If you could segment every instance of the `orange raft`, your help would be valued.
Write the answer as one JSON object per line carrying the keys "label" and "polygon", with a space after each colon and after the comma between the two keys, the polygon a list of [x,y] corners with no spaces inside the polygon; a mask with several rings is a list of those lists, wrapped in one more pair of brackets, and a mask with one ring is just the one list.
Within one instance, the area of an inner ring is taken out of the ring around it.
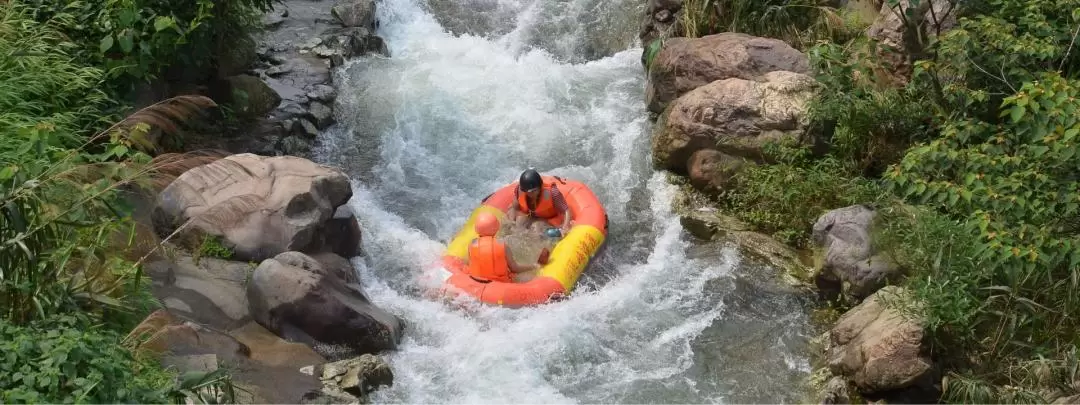
{"label": "orange raft", "polygon": [[[583,183],[554,176],[543,176],[545,182],[555,182],[566,201],[573,216],[571,229],[552,249],[545,264],[538,270],[534,278],[523,283],[490,282],[474,279],[469,275],[466,263],[469,245],[477,236],[473,226],[478,213],[489,212],[505,222],[507,211],[513,199],[517,182],[506,185],[484,199],[449,244],[443,256],[443,265],[448,272],[441,288],[443,296],[459,296],[464,293],[485,303],[508,307],[522,307],[542,304],[566,297],[573,289],[579,277],[606,239],[608,228],[607,214],[595,194]],[[556,228],[562,224],[562,214],[546,221]]]}

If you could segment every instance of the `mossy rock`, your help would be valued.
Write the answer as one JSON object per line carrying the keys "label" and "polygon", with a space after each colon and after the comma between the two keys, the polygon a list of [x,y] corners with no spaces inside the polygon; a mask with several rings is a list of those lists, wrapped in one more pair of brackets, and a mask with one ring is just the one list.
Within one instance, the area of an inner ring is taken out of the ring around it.
{"label": "mossy rock", "polygon": [[726,215],[710,205],[707,199],[695,192],[684,188],[676,198],[674,206],[683,227],[696,238],[707,241],[728,241],[740,247],[741,253],[751,256],[781,270],[783,280],[790,285],[804,286],[812,283],[813,270],[809,252],[801,252],[776,240],[770,236],[752,230],[751,226],[731,216]]}

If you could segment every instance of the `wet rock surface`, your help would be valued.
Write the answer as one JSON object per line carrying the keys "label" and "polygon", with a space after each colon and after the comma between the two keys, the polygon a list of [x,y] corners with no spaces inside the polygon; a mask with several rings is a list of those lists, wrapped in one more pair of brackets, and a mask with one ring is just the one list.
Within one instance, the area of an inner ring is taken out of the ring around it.
{"label": "wet rock surface", "polygon": [[309,157],[318,133],[336,123],[333,108],[337,93],[332,84],[332,70],[351,58],[374,54],[390,56],[384,40],[374,33],[379,24],[375,16],[376,4],[369,0],[358,1],[348,0],[335,3],[310,0],[291,0],[279,4],[262,18],[265,30],[256,49],[258,59],[247,73],[250,77],[259,79],[279,99],[272,108],[253,111],[252,115],[260,117],[243,135],[227,142],[226,149],[235,152],[250,152],[268,156],[287,155]]}

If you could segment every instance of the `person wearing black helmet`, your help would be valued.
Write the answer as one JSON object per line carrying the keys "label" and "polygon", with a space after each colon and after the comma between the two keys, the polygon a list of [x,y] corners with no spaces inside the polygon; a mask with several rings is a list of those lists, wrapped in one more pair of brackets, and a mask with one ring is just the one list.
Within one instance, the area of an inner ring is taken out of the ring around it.
{"label": "person wearing black helmet", "polygon": [[515,191],[515,197],[508,211],[508,219],[520,226],[532,227],[538,223],[542,225],[546,224],[547,220],[561,217],[560,228],[563,234],[569,232],[572,219],[572,214],[562,194],[558,188],[556,182],[551,179],[546,179],[534,169],[530,168],[521,173],[518,183],[518,187]]}

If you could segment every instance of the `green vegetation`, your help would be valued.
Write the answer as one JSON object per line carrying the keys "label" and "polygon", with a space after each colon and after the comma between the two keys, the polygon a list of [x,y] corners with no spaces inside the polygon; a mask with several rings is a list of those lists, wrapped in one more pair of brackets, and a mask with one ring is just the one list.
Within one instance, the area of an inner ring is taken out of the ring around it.
{"label": "green vegetation", "polygon": [[738,32],[767,37],[782,39],[800,49],[813,45],[817,40],[831,38],[843,39],[857,35],[859,31],[869,25],[872,15],[861,9],[838,9],[826,6],[816,0],[684,0],[680,21],[686,37],[697,37],[722,32]]}
{"label": "green vegetation", "polygon": [[201,238],[201,242],[194,253],[194,259],[197,264],[202,257],[218,258],[221,259],[227,259],[231,258],[234,252],[222,242],[221,238],[210,235],[205,235]]}
{"label": "green vegetation", "polygon": [[201,81],[230,62],[231,55],[217,50],[243,47],[225,41],[243,41],[271,0],[196,1],[130,0],[83,1],[17,0],[0,3],[0,169],[0,358],[0,402],[150,403],[229,400],[228,378],[219,374],[178,377],[150,357],[129,351],[121,339],[156,306],[142,273],[141,259],[156,243],[136,225],[126,196],[152,189],[173,163],[145,154],[156,149],[149,136],[151,125],[171,136],[197,113],[217,105],[202,96],[174,97],[131,114],[127,94],[141,83],[153,78]]}
{"label": "green vegetation", "polygon": [[[693,22],[687,33],[701,35],[727,30],[786,39],[806,51],[824,89],[810,106],[811,126],[827,153],[784,151],[779,164],[749,168],[721,198],[724,206],[744,219],[794,245],[805,244],[813,219],[827,210],[861,202],[879,206],[877,245],[889,251],[908,273],[905,283],[920,304],[904,308],[926,318],[935,356],[946,371],[943,400],[950,402],[1048,402],[1058,394],[1075,394],[1080,361],[1075,331],[1080,327],[1080,173],[1080,99],[1080,0],[1025,1],[1021,0],[937,1],[945,7],[929,13],[928,0],[885,0],[904,24],[904,55],[861,35],[836,35],[856,31],[827,24],[837,12],[818,7],[801,14],[768,12],[778,8],[804,7],[798,1],[770,2],[767,7],[737,7],[741,2],[713,0],[727,8],[690,7],[684,21]],[[938,12],[948,9],[957,18],[956,28],[938,33],[936,22],[947,19]],[[731,10],[721,21],[710,15],[720,9]],[[807,47],[805,37],[817,41]]]}

